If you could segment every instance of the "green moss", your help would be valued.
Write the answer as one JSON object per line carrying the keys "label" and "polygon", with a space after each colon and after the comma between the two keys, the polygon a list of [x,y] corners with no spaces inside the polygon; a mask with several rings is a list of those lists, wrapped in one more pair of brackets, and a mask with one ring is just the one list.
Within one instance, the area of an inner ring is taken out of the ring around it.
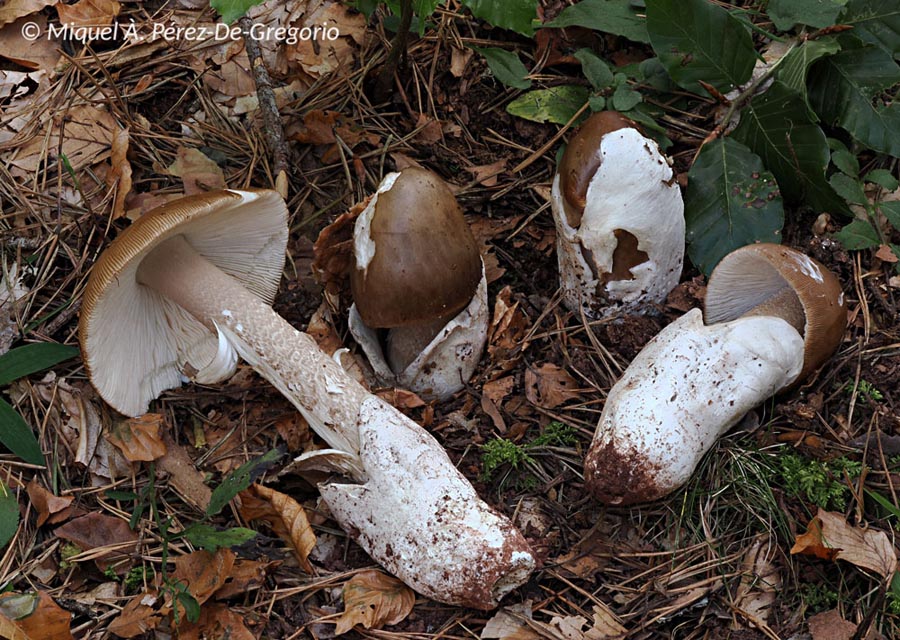
{"label": "green moss", "polygon": [[862,464],[843,457],[827,462],[804,458],[795,454],[787,454],[779,458],[780,475],[784,489],[789,495],[807,500],[824,509],[843,510],[846,506],[848,498],[852,495],[851,488],[846,481],[847,476],[851,480],[858,478],[861,472]]}

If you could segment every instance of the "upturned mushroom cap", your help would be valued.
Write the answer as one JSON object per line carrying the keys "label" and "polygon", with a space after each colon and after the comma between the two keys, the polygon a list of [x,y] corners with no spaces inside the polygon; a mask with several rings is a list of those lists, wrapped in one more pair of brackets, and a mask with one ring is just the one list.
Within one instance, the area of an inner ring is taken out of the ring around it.
{"label": "upturned mushroom cap", "polygon": [[354,233],[355,268],[351,270],[351,289],[358,312],[368,327],[387,328],[415,324],[458,313],[470,303],[481,278],[481,262],[478,248],[454,196],[444,181],[432,172],[417,168],[408,168],[398,173],[388,175],[357,220]]}
{"label": "upturned mushroom cap", "polygon": [[268,304],[274,298],[281,275],[287,239],[287,209],[277,192],[265,190],[226,191],[192,195],[166,204],[142,216],[114,240],[94,265],[83,298],[79,328],[79,339],[86,368],[93,384],[105,401],[127,416],[146,412],[149,402],[166,389],[179,387],[185,377],[209,383],[225,379],[235,370],[237,355],[214,331],[159,293],[138,283],[137,272],[142,259],[164,241],[180,234],[199,253]]}
{"label": "upturned mushroom cap", "polygon": [[804,340],[804,366],[797,380],[801,380],[817,368],[837,349],[846,326],[847,317],[843,292],[836,276],[817,261],[794,249],[776,244],[763,243],[745,246],[730,253],[721,260],[710,276],[705,299],[705,323],[710,324],[730,321],[742,316],[753,315],[769,315],[784,318],[799,331]]}

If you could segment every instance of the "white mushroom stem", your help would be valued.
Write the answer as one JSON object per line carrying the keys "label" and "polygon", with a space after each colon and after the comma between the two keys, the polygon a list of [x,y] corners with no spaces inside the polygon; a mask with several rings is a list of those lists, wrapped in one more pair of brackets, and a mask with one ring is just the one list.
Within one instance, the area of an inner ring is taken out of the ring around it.
{"label": "white mushroom stem", "polygon": [[359,453],[359,441],[356,423],[360,405],[369,394],[363,387],[351,379],[334,360],[324,355],[310,336],[298,331],[245,287],[196,252],[182,236],[176,236],[163,243],[143,259],[137,273],[138,282],[155,290],[186,310],[215,333],[225,327],[241,341],[234,345],[240,355],[297,407],[313,428],[332,448],[355,454]]}
{"label": "white mushroom stem", "polygon": [[373,558],[419,592],[440,602],[486,609],[496,606],[501,597],[527,580],[535,565],[529,546],[509,521],[480,500],[470,483],[457,470],[439,443],[424,429],[354,381],[304,333],[299,332],[244,287],[195,252],[181,235],[166,241],[145,258],[138,271],[138,281],[181,306],[212,330],[224,335],[240,355],[295,405],[313,427],[335,450],[318,456],[331,459],[359,485],[331,481],[320,486],[323,498],[336,519]]}

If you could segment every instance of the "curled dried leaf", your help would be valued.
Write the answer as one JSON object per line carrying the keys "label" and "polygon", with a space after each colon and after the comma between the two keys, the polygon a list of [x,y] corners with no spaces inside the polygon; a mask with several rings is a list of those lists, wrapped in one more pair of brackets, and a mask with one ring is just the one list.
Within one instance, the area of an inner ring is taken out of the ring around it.
{"label": "curled dried leaf", "polygon": [[384,626],[397,624],[406,618],[412,610],[415,600],[415,593],[400,580],[376,570],[367,570],[354,575],[344,586],[343,593],[345,610],[337,622],[334,635],[340,635],[349,631],[358,624],[367,629],[380,628]]}
{"label": "curled dried leaf", "polygon": [[254,484],[240,494],[241,502],[241,514],[248,520],[263,520],[269,524],[277,535],[290,545],[295,553],[302,568],[308,573],[312,573],[312,568],[308,560],[309,554],[317,542],[302,505],[288,495],[258,484]]}
{"label": "curled dried leaf", "polygon": [[794,545],[791,549],[792,554],[800,553],[830,560],[843,560],[862,568],[872,571],[884,577],[892,575],[897,570],[897,557],[893,545],[888,537],[883,531],[857,527],[848,523],[841,514],[826,511],[819,509],[817,514],[810,522],[806,532],[797,536]]}

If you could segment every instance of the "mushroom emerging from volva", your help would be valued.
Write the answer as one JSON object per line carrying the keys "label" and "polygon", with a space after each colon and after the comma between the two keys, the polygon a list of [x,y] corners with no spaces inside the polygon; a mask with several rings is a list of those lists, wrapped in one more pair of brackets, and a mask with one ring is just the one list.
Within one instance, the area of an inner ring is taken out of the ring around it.
{"label": "mushroom emerging from volva", "polygon": [[86,368],[101,397],[125,415],[139,415],[161,391],[181,385],[183,376],[214,383],[233,373],[239,355],[290,400],[332,449],[301,457],[329,461],[344,477],[320,484],[321,493],[334,518],[373,558],[421,593],[441,602],[487,609],[528,578],[535,560],[521,535],[510,522],[481,501],[468,481],[459,473],[437,441],[421,427],[359,385],[307,335],[294,329],[269,307],[280,278],[287,238],[287,209],[275,191],[231,190],[186,197],[146,214],[124,231],[106,250],[94,266],[84,294],[79,336]]}
{"label": "mushroom emerging from volva", "polygon": [[683,263],[685,228],[682,197],[671,168],[655,142],[643,136],[627,118],[612,111],[594,113],[574,132],[564,153],[552,185],[551,203],[557,234],[557,251],[563,300],[568,309],[594,317],[616,312],[644,313],[663,301],[679,280]]}
{"label": "mushroom emerging from volva", "polygon": [[585,482],[592,493],[606,503],[625,504],[648,501],[667,495],[687,481],[701,459],[719,437],[749,411],[779,391],[797,383],[821,365],[838,347],[847,321],[844,299],[838,279],[818,262],[793,249],[770,243],[745,246],[724,257],[711,274],[705,300],[705,325],[700,309],[693,309],[664,329],[639,353],[609,393],[585,463]]}
{"label": "mushroom emerging from volva", "polygon": [[407,168],[397,173],[388,174],[357,219],[353,234],[354,263],[350,279],[354,303],[350,310],[349,325],[351,332],[366,354],[380,383],[410,389],[427,398],[445,399],[463,387],[475,370],[486,340],[488,324],[487,284],[479,251],[454,195],[443,180],[431,171],[419,168]]}

